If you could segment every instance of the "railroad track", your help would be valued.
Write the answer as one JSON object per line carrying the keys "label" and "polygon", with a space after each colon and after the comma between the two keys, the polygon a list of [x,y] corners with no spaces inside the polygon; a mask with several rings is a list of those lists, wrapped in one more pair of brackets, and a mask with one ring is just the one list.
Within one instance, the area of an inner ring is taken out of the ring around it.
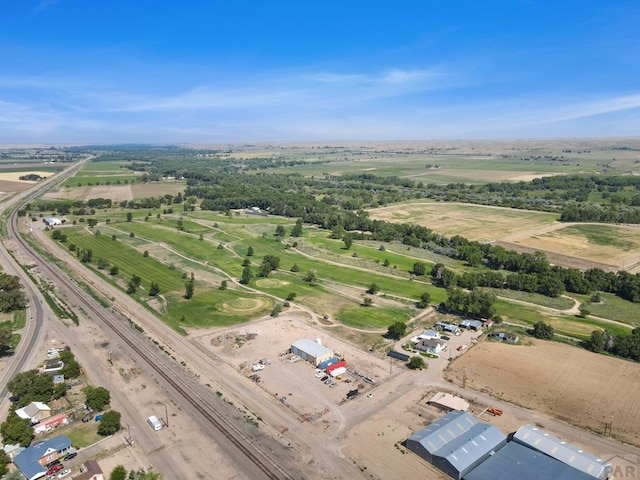
{"label": "railroad track", "polygon": [[185,401],[230,442],[260,470],[270,479],[294,479],[291,475],[259,446],[254,440],[243,432],[214,407],[204,395],[197,392],[192,385],[171,373],[171,369],[165,363],[169,361],[164,354],[150,344],[146,338],[131,334],[131,326],[124,321],[119,321],[97,304],[94,299],[80,288],[56,267],[43,260],[19,234],[17,226],[17,209],[15,209],[9,218],[8,227],[15,241],[39,266],[56,285],[61,286],[72,292],[88,315],[99,320],[133,351]]}

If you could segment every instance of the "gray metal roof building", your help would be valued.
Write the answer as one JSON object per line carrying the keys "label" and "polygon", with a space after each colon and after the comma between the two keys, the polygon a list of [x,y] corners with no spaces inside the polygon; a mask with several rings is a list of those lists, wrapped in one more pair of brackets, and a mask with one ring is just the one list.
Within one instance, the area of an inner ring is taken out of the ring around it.
{"label": "gray metal roof building", "polygon": [[452,411],[409,437],[406,442],[408,448],[421,456],[431,463],[431,456],[438,450],[454,439],[470,430],[470,429],[479,422],[472,416],[461,411]]}
{"label": "gray metal roof building", "polygon": [[606,479],[609,475],[611,471],[611,464],[564,441],[544,431],[530,425],[524,425],[518,429],[513,438],[513,441],[539,451],[594,478],[602,480]]}
{"label": "gray metal roof building", "polygon": [[292,344],[291,351],[302,358],[317,366],[320,363],[331,358],[334,355],[332,350],[320,344],[309,339],[303,339],[297,341]]}
{"label": "gray metal roof building", "polygon": [[480,423],[468,413],[454,410],[407,439],[406,447],[453,478],[459,480],[492,455],[506,444],[506,436],[492,425]]}
{"label": "gray metal roof building", "polygon": [[592,480],[593,477],[536,450],[512,441],[463,477],[463,480]]}

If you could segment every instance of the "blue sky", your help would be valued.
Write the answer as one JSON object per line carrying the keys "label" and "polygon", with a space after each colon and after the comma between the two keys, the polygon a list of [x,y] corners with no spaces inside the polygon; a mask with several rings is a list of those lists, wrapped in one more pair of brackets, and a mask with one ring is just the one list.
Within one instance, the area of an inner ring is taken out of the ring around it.
{"label": "blue sky", "polygon": [[630,1],[460,1],[456,2],[351,0],[248,1],[188,0],[181,2],[157,0],[21,0],[1,2],[0,11],[0,143],[75,143],[156,142],[205,143],[260,141],[392,140],[629,136],[640,136],[640,2]]}

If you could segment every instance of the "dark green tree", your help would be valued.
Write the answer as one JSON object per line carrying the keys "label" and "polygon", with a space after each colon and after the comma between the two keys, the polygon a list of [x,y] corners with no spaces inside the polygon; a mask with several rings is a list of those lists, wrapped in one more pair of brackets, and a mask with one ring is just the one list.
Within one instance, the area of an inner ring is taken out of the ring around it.
{"label": "dark green tree", "polygon": [[553,327],[549,324],[543,321],[537,321],[533,326],[532,335],[536,338],[549,340],[553,338],[555,331]]}
{"label": "dark green tree", "polygon": [[247,250],[247,256],[249,257],[254,255],[254,250],[252,246],[249,246]]}
{"label": "dark green tree", "polygon": [[16,310],[21,310],[25,308],[27,304],[27,301],[18,277],[0,272],[0,311],[5,312],[10,312]]}
{"label": "dark green tree", "polygon": [[250,267],[246,266],[243,270],[242,275],[240,281],[241,284],[245,285],[249,283],[253,277],[253,274]]}
{"label": "dark green tree", "polygon": [[0,450],[0,477],[1,477],[8,473],[8,464],[12,462],[11,461],[10,457],[6,454],[4,450]]}
{"label": "dark green tree", "polygon": [[413,264],[413,267],[411,273],[412,273],[417,276],[422,276],[426,275],[427,271],[427,264],[423,262],[417,262]]}
{"label": "dark green tree", "polygon": [[362,303],[363,306],[368,307],[372,305],[373,303],[373,301],[371,297],[365,296]]}
{"label": "dark green tree", "polygon": [[343,241],[345,246],[345,249],[348,250],[352,247],[353,243],[353,236],[348,234],[343,237]]}
{"label": "dark green tree", "polygon": [[298,220],[297,218],[295,225],[292,229],[291,234],[292,237],[301,237],[303,232],[303,221],[300,217]]}
{"label": "dark green tree", "polygon": [[30,420],[18,417],[15,413],[11,413],[4,423],[0,424],[0,434],[1,432],[4,444],[19,444],[24,447],[28,447],[35,436],[34,431],[30,424]]}
{"label": "dark green tree", "polygon": [[89,407],[96,411],[100,411],[104,409],[110,402],[110,391],[103,387],[94,387],[88,386],[83,389],[85,396],[85,404]]}
{"label": "dark green tree", "polygon": [[387,336],[390,338],[398,340],[403,337],[406,333],[407,329],[407,325],[403,322],[399,321],[396,321],[388,327]]}
{"label": "dark green tree", "polygon": [[280,237],[284,237],[286,235],[286,231],[283,225],[277,225],[275,232],[275,235]]}
{"label": "dark green tree", "polygon": [[422,309],[426,308],[429,306],[431,299],[431,295],[427,292],[423,292],[420,296],[420,300],[416,303],[416,307]]}
{"label": "dark green tree", "polygon": [[424,359],[420,356],[412,356],[409,361],[408,364],[409,368],[413,369],[417,369],[421,370],[426,367],[426,365]]}
{"label": "dark green tree", "polygon": [[51,376],[45,374],[41,374],[36,370],[29,370],[29,371],[18,373],[7,383],[7,389],[11,392],[13,397],[17,397],[16,407],[20,408],[34,401],[47,402],[50,400],[53,390],[53,382]]}
{"label": "dark green tree", "polygon": [[192,298],[194,294],[195,282],[195,277],[192,271],[190,279],[185,283],[185,293],[184,298],[186,299],[190,299]]}
{"label": "dark green tree", "polygon": [[110,410],[104,413],[100,421],[98,426],[97,433],[102,436],[106,436],[113,435],[121,429],[121,415],[119,412]]}
{"label": "dark green tree", "polygon": [[160,287],[158,283],[156,282],[151,282],[149,290],[149,295],[151,296],[155,296],[159,295],[160,291]]}
{"label": "dark green tree", "polygon": [[378,293],[380,289],[377,283],[371,283],[366,291],[366,293],[374,295]]}
{"label": "dark green tree", "polygon": [[126,220],[127,222],[131,222],[133,217],[132,213],[131,212],[127,212],[126,216]]}
{"label": "dark green tree", "polygon": [[120,465],[117,465],[111,472],[110,477],[109,475],[109,480],[126,480],[127,476],[127,471],[124,466]]}

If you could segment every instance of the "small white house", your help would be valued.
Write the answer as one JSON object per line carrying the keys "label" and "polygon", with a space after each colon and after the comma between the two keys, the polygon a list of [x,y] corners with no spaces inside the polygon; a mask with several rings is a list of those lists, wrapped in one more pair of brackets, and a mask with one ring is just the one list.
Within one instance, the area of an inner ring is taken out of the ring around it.
{"label": "small white house", "polygon": [[435,355],[438,355],[447,348],[447,344],[443,340],[435,339],[422,339],[415,345],[415,349],[419,351],[424,352]]}
{"label": "small white house", "polygon": [[431,330],[426,330],[421,334],[419,336],[420,339],[430,340],[431,339],[440,339],[441,337],[440,333],[438,331],[430,329]]}
{"label": "small white house", "polygon": [[20,418],[29,420],[33,423],[37,423],[46,418],[51,417],[51,408],[45,404],[40,402],[32,402],[26,406],[15,410],[15,412]]}
{"label": "small white house", "polygon": [[57,226],[62,224],[62,220],[60,218],[56,217],[47,217],[44,219],[44,223],[50,227]]}

